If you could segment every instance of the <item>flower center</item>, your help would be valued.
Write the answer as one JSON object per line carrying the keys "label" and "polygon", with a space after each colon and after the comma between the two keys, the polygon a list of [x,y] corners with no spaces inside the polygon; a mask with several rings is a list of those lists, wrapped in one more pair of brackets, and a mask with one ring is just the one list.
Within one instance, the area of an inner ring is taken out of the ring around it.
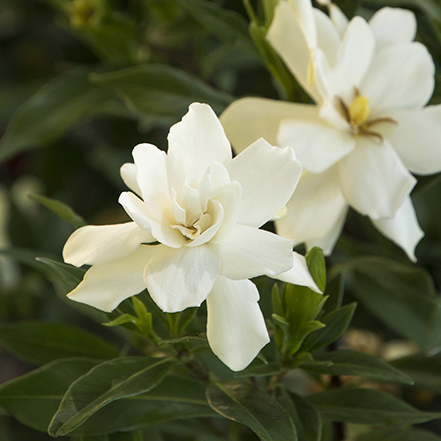
{"label": "flower center", "polygon": [[337,96],[336,99],[341,112],[346,120],[350,125],[354,135],[361,135],[374,137],[378,138],[381,142],[384,140],[383,135],[379,132],[371,130],[371,126],[381,123],[399,124],[396,120],[388,117],[369,119],[371,115],[371,110],[369,100],[366,96],[362,95],[356,87],[355,92],[355,98],[349,107],[342,98]]}

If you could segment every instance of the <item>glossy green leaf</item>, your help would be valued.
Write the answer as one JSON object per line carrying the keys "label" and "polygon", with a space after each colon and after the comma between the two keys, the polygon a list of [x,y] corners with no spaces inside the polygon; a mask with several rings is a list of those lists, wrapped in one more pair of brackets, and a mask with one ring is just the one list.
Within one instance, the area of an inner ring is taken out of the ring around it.
{"label": "glossy green leaf", "polygon": [[384,392],[374,389],[349,388],[343,389],[328,390],[308,396],[307,399],[324,416],[334,421],[340,421],[361,424],[379,425],[408,424],[419,423],[441,417],[441,413],[431,412],[425,412],[415,408],[403,401]]}
{"label": "glossy green leaf", "polygon": [[324,255],[322,249],[318,247],[314,247],[305,255],[306,262],[310,273],[318,287],[323,293],[326,287],[326,265]]}
{"label": "glossy green leaf", "polygon": [[27,321],[10,324],[0,324],[0,346],[20,358],[34,364],[44,364],[58,359],[72,357],[84,357],[100,359],[110,359],[119,356],[119,351],[104,340],[96,336],[75,327],[53,323]]}
{"label": "glossy green leaf", "polygon": [[81,281],[85,273],[85,270],[77,267],[50,259],[47,258],[37,257],[36,260],[46,265],[50,269],[51,273],[61,280],[70,289],[74,289]]}
{"label": "glossy green leaf", "polygon": [[223,383],[218,382],[210,384],[207,388],[206,393],[207,399],[211,407],[217,412],[227,418],[236,421],[245,425],[252,429],[262,441],[297,441],[297,435],[294,423],[288,413],[275,399],[251,385],[240,381],[231,381]]}
{"label": "glossy green leaf", "polygon": [[32,97],[17,109],[0,141],[0,162],[24,150],[39,147],[54,140],[65,132],[69,128],[80,120],[99,113],[110,112],[114,107],[118,107],[116,100],[108,90],[97,86],[89,81],[88,76],[90,70],[83,68],[76,68],[57,77],[45,85]]}
{"label": "glossy green leaf", "polygon": [[54,199],[39,195],[33,194],[28,196],[33,200],[39,203],[49,209],[61,219],[69,223],[76,228],[86,225],[86,223],[84,219],[73,211],[73,209],[66,204],[63,203]]}
{"label": "glossy green leaf", "polygon": [[46,432],[52,417],[56,411],[63,396],[70,384],[83,375],[96,365],[97,360],[80,359],[68,359],[58,360],[46,365],[27,374],[1,385],[0,388],[0,405],[15,418],[23,424],[40,431]]}
{"label": "glossy green leaf", "polygon": [[90,77],[93,83],[113,90],[120,95],[135,114],[142,118],[161,123],[167,127],[181,119],[184,114],[188,111],[188,107],[191,103],[196,101],[210,104],[216,112],[220,113],[232,101],[232,97],[207,85],[198,79],[174,67],[158,64],[144,64],[113,72],[101,74],[92,74]]}
{"label": "glossy green leaf", "polygon": [[351,303],[333,311],[324,316],[321,320],[325,327],[316,331],[307,337],[301,348],[301,352],[312,352],[327,346],[335,341],[345,332],[351,321],[356,308],[356,303]]}
{"label": "glossy green leaf", "polygon": [[144,357],[129,357],[112,360],[98,365],[71,385],[63,398],[62,402],[49,427],[49,434],[53,436],[64,435],[71,432],[79,426],[93,414],[103,407],[112,402],[127,397],[139,395],[152,389],[163,380],[175,361],[168,359],[155,359]]}
{"label": "glossy green leaf", "polygon": [[365,433],[355,438],[355,441],[441,441],[441,436],[437,435],[434,433],[425,430],[413,428],[402,429],[400,428],[384,429],[375,430]]}
{"label": "glossy green leaf", "polygon": [[295,394],[289,395],[287,391],[283,389],[281,389],[278,400],[289,413],[295,425],[298,437],[298,441],[321,441],[322,435],[322,425],[321,416],[311,404],[303,398]]}
{"label": "glossy green leaf", "polygon": [[247,368],[242,371],[237,372],[233,375],[237,378],[255,376],[255,377],[266,376],[270,376],[278,374],[284,368],[281,364],[276,362],[268,363],[263,363],[260,359],[255,359]]}
{"label": "glossy green leaf", "polygon": [[344,271],[349,271],[354,280],[354,294],[373,315],[397,333],[416,342],[426,352],[441,350],[441,300],[436,294],[431,277],[424,269],[402,264],[384,257],[366,257],[354,259],[344,265]]}
{"label": "glossy green leaf", "polygon": [[329,367],[318,364],[310,363],[305,363],[300,365],[301,368],[315,372],[327,374],[333,376],[346,375],[350,375],[366,377],[382,381],[388,381],[411,385],[415,382],[407,375],[403,373],[386,362],[369,354],[352,350],[339,350],[320,354],[314,357],[317,362],[327,361],[332,363]]}
{"label": "glossy green leaf", "polygon": [[199,382],[191,379],[169,376],[152,390],[144,394],[123,399],[112,402],[99,410],[94,414],[71,434],[76,436],[81,434],[98,435],[120,431],[129,431],[164,422],[189,418],[214,417],[219,415],[211,409],[206,400],[203,385]]}
{"label": "glossy green leaf", "polygon": [[411,377],[415,382],[417,386],[435,391],[441,393],[441,354],[437,354],[427,358],[424,354],[416,354],[391,361],[391,364]]}

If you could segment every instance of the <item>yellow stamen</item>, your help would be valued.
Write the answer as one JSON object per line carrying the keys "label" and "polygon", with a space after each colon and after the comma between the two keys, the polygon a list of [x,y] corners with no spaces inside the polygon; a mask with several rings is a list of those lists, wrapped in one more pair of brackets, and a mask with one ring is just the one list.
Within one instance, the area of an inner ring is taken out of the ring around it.
{"label": "yellow stamen", "polygon": [[362,95],[357,96],[349,108],[349,114],[351,123],[355,126],[362,126],[368,119],[370,115],[370,107],[368,98]]}

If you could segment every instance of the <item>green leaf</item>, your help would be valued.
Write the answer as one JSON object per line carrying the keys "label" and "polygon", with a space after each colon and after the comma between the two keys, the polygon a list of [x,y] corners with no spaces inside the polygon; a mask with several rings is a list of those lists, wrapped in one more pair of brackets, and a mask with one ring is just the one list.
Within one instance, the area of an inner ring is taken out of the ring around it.
{"label": "green leaf", "polygon": [[232,381],[223,383],[218,382],[210,384],[206,390],[206,394],[209,404],[215,411],[229,419],[236,421],[245,425],[252,429],[262,441],[297,441],[297,435],[295,426],[287,411],[273,398],[267,394],[246,383],[238,381]]}
{"label": "green leaf", "polygon": [[89,81],[88,76],[91,70],[83,68],[75,68],[54,79],[41,88],[38,92],[17,109],[0,141],[0,162],[12,156],[25,150],[38,147],[48,143],[58,138],[69,128],[80,120],[96,114],[111,111],[117,104],[116,100],[108,90],[98,87]]}
{"label": "green leaf", "polygon": [[363,434],[355,438],[355,441],[441,441],[441,437],[431,432],[425,430],[413,428],[402,429],[398,428],[394,428],[392,429],[389,428],[385,429],[374,430]]}
{"label": "green leaf", "polygon": [[83,423],[93,414],[103,407],[112,402],[127,397],[139,395],[152,389],[163,380],[175,361],[168,359],[155,359],[144,357],[131,357],[113,360],[103,363],[90,370],[87,374],[81,377],[70,386],[50,424],[49,431],[50,436],[60,436],[71,432]]}
{"label": "green leaf", "polygon": [[425,352],[438,351],[441,347],[441,302],[435,291],[431,277],[425,270],[409,265],[405,265],[389,259],[380,257],[365,257],[352,260],[343,266],[344,270],[350,272],[354,280],[354,294],[372,314],[390,328],[404,337],[412,340],[420,346]]}
{"label": "green leaf", "polygon": [[411,377],[415,382],[417,386],[435,391],[441,393],[441,353],[428,357],[427,357],[422,354],[418,354],[409,356],[394,360],[390,363],[395,367],[399,369]]}
{"label": "green leaf", "polygon": [[328,297],[323,309],[327,314],[341,307],[343,299],[344,293],[344,278],[342,274],[339,274],[331,280],[327,285],[324,294]]}
{"label": "green leaf", "polygon": [[50,268],[50,272],[63,282],[69,289],[73,289],[80,283],[84,276],[85,270],[71,265],[55,261],[51,259],[47,258],[37,257],[36,260],[44,264]]}
{"label": "green leaf", "polygon": [[108,73],[90,75],[92,82],[101,86],[110,88],[120,95],[135,114],[168,126],[176,122],[187,112],[189,104],[196,101],[210,104],[216,112],[220,113],[232,101],[232,97],[223,92],[215,90],[196,78],[176,68],[170,66],[157,64],[144,64]]}
{"label": "green leaf", "polygon": [[278,398],[278,400],[289,413],[296,426],[298,441],[321,441],[322,433],[322,423],[320,415],[312,405],[302,397],[294,394],[290,396],[286,391],[282,389]]}
{"label": "green leaf", "polygon": [[61,358],[74,357],[85,357],[101,359],[109,359],[119,356],[119,351],[108,343],[100,338],[75,327],[52,323],[26,321],[12,324],[0,324],[0,347],[2,347],[16,356],[31,363],[41,365]]}
{"label": "green leaf", "polygon": [[312,352],[327,346],[335,341],[345,332],[351,321],[356,308],[356,303],[351,303],[339,309],[335,310],[324,316],[321,320],[325,327],[314,332],[307,337],[301,348],[301,352]]}
{"label": "green leaf", "polygon": [[225,9],[214,3],[207,2],[203,0],[178,0],[178,3],[202,25],[209,32],[215,35],[223,41],[233,43],[239,41],[246,44],[253,52],[255,49],[250,39],[248,31],[248,23],[242,16],[234,11]]}
{"label": "green leaf", "polygon": [[300,368],[326,374],[333,376],[346,375],[352,375],[366,377],[378,380],[395,382],[409,385],[413,385],[414,381],[409,376],[401,372],[386,362],[366,353],[350,350],[339,350],[317,355],[314,357],[317,362],[328,361],[333,363],[328,367],[312,363],[304,363],[299,365]]}
{"label": "green leaf", "polygon": [[343,389],[328,390],[308,396],[307,399],[324,416],[334,421],[340,421],[360,424],[379,425],[408,424],[419,423],[441,417],[441,413],[429,412],[420,411],[403,401],[379,390],[373,389],[349,388]]}
{"label": "green leaf", "polygon": [[59,201],[43,196],[35,194],[32,194],[28,196],[33,200],[39,203],[49,209],[61,219],[66,222],[67,222],[76,228],[86,225],[86,223],[82,217],[75,213],[73,209],[67,205]]}
{"label": "green leaf", "polygon": [[200,382],[190,379],[170,376],[151,391],[144,394],[115,401],[107,405],[94,414],[72,433],[72,435],[99,435],[121,431],[128,431],[137,429],[163,422],[189,418],[212,417],[219,416],[210,407],[206,400],[203,386]]}
{"label": "green leaf", "polygon": [[247,368],[241,371],[234,373],[234,378],[248,377],[252,376],[255,377],[268,376],[272,376],[280,373],[283,368],[281,364],[276,362],[268,363],[264,363],[260,360],[256,358]]}
{"label": "green leaf", "polygon": [[33,371],[27,374],[1,385],[0,388],[0,405],[15,418],[23,424],[40,431],[46,432],[50,421],[69,385],[96,365],[96,360],[80,359],[68,359],[58,360]]}
{"label": "green leaf", "polygon": [[313,247],[305,256],[308,268],[310,273],[321,292],[325,291],[326,285],[326,265],[324,256],[322,248],[317,247]]}

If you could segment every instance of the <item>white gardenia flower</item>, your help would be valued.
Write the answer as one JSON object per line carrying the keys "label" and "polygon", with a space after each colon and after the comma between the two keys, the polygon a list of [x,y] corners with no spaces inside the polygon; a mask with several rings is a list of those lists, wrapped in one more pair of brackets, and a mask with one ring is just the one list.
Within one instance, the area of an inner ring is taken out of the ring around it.
{"label": "white gardenia flower", "polygon": [[167,154],[151,144],[140,144],[133,149],[134,164],[124,164],[121,169],[122,178],[133,192],[123,192],[118,200],[133,221],[117,225],[87,226],[79,229],[70,236],[63,250],[64,261],[77,266],[92,265],[77,288],[67,295],[70,299],[91,305],[104,311],[112,311],[122,300],[139,293],[147,287],[152,298],[164,312],[175,312],[198,306],[206,299],[208,311],[207,336],[213,352],[233,370],[242,370],[250,363],[269,339],[263,316],[258,306],[259,294],[254,284],[247,279],[264,274],[318,290],[308,271],[303,257],[292,252],[293,241],[258,228],[282,209],[291,196],[298,182],[302,169],[291,147],[280,149],[260,138],[245,151],[233,159],[231,148],[219,121],[209,105],[194,103],[180,122],[171,127],[168,138],[169,146]]}
{"label": "white gardenia flower", "polygon": [[368,217],[382,233],[402,247],[413,261],[415,246],[423,236],[409,195],[416,181],[410,172],[418,174],[430,174],[441,171],[441,106],[425,106],[431,97],[434,87],[434,64],[426,48],[414,40],[417,20],[411,11],[395,8],[382,8],[368,22],[357,16],[349,22],[335,5],[329,5],[330,17],[311,6],[310,0],[282,0],[276,8],[274,18],[266,38],[282,58],[298,81],[316,103],[312,105],[291,103],[255,98],[248,98],[236,101],[220,117],[231,143],[239,152],[260,135],[277,146],[292,145],[305,171],[294,196],[287,205],[287,215],[276,222],[278,233],[307,244],[308,248],[319,245],[329,254],[340,234],[349,206]]}

